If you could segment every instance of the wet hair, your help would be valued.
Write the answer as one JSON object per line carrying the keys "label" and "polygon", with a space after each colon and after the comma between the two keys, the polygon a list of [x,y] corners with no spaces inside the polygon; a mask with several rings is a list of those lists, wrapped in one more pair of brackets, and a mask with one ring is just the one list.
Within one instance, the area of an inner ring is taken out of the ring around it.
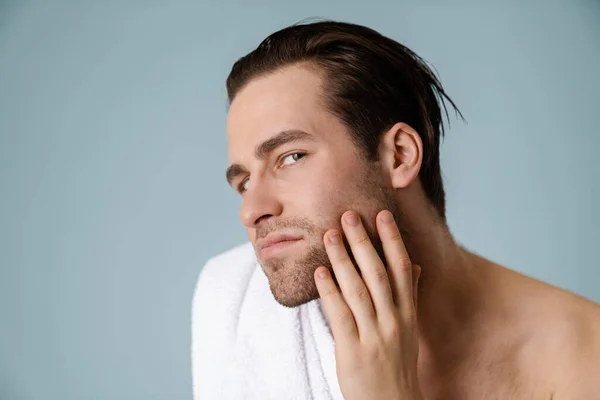
{"label": "wet hair", "polygon": [[365,26],[328,20],[291,25],[270,35],[262,41],[258,47],[235,62],[226,82],[229,102],[231,103],[239,91],[253,79],[287,66],[304,63],[316,67],[326,75],[323,81],[324,101],[330,112],[337,116],[347,128],[353,142],[368,161],[377,161],[380,136],[398,122],[405,122],[418,132],[423,144],[423,159],[419,177],[426,196],[446,224],[445,195],[440,165],[440,140],[444,133],[443,110],[448,121],[448,114],[445,102],[449,102],[458,115],[463,116],[454,103],[445,92],[438,78],[424,60],[407,47]]}

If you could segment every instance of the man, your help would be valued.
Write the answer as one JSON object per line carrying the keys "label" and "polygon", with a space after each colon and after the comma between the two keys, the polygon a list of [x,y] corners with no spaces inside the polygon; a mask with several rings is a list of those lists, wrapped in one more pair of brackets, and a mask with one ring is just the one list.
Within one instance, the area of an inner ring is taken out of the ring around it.
{"label": "man", "polygon": [[[226,83],[230,102],[227,126],[230,164],[226,178],[242,199],[240,216],[274,300],[280,308],[301,308],[318,301],[327,314],[335,341],[336,373],[344,399],[600,399],[600,306],[574,294],[527,277],[469,251],[454,240],[446,223],[444,195],[439,159],[439,143],[443,132],[442,109],[445,100],[455,107],[430,69],[418,56],[404,46],[363,26],[326,21],[289,27],[269,36],[252,52],[235,63]],[[209,286],[228,285],[227,277],[218,273],[233,263],[222,256],[201,273],[194,301],[193,358],[195,393],[198,397],[203,385],[199,365],[219,362],[217,353],[199,343],[219,336],[216,320],[208,320],[206,311],[227,300],[227,292],[208,297]],[[273,364],[290,374],[294,372],[279,364],[276,352],[270,356]],[[328,239],[338,232],[337,246]],[[394,223],[383,222],[391,211]],[[346,221],[353,215],[358,224]],[[223,371],[235,371],[222,364]]]}

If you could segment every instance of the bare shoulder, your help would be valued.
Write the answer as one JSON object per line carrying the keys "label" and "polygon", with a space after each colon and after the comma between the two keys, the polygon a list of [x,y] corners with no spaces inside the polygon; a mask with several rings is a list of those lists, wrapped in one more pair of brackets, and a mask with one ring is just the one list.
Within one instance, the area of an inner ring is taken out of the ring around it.
{"label": "bare shoulder", "polygon": [[552,398],[558,400],[600,399],[600,304],[568,291],[514,272],[513,277],[520,304],[518,313],[524,339],[521,354],[522,363],[535,376],[535,380],[540,382],[554,394]]}
{"label": "bare shoulder", "polygon": [[550,354],[554,354],[554,368],[549,372],[557,384],[555,400],[568,399],[576,400],[583,399],[600,399],[600,305],[584,298],[568,292],[563,292],[564,303],[559,307],[553,321],[547,321],[550,329],[556,329],[556,334],[549,340],[550,348]]}

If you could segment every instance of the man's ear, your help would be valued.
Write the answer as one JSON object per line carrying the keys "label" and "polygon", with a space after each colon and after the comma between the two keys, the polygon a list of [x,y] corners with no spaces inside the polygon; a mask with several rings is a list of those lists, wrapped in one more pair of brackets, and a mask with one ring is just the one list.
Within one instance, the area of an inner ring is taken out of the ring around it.
{"label": "man's ear", "polygon": [[411,182],[417,178],[421,167],[423,155],[423,146],[422,141],[418,133],[410,126],[405,123],[397,123],[382,135],[380,142],[380,158],[384,167],[388,170],[393,188],[406,188]]}

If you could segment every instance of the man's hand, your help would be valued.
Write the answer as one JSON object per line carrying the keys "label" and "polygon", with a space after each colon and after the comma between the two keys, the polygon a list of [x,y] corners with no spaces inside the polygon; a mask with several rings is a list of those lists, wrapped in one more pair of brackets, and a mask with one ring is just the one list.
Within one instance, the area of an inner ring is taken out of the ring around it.
{"label": "man's hand", "polygon": [[[346,250],[340,233],[335,230],[328,231],[324,237],[326,250],[342,293],[337,288],[327,268],[319,267],[315,272],[315,281],[334,335],[338,382],[345,400],[358,399],[381,400],[419,400],[423,398],[419,385],[417,374],[418,344],[418,329],[416,314],[416,285],[421,269],[411,263],[398,228],[388,210],[378,212],[377,227],[388,267],[387,272],[356,212],[346,212],[342,217],[342,225],[353,255],[360,269],[362,278],[358,273]],[[356,216],[356,224],[351,224],[350,216]],[[337,234],[338,241],[330,240]],[[387,215],[391,220],[385,221]],[[415,277],[413,283],[413,267]]]}

